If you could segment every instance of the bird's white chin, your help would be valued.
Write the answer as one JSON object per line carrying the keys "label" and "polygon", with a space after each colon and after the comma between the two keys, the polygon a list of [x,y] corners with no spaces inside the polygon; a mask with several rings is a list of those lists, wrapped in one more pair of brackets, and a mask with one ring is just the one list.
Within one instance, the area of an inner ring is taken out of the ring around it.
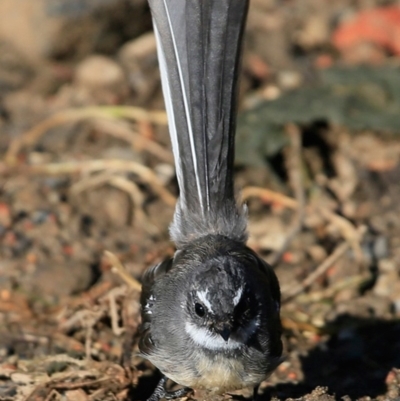
{"label": "bird's white chin", "polygon": [[185,328],[185,332],[189,335],[193,342],[202,347],[211,350],[228,350],[237,349],[243,346],[244,344],[231,338],[226,341],[218,334],[212,332],[206,328],[199,327],[192,323],[186,321]]}

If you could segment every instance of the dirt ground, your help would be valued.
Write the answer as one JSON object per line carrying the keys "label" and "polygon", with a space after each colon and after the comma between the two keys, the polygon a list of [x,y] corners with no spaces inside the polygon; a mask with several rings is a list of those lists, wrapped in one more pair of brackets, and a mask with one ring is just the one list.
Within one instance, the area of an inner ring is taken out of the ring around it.
{"label": "dirt ground", "polygon": [[[40,1],[34,10],[26,2],[5,0],[0,6],[0,232],[0,401],[46,401],[145,400],[152,392],[161,375],[147,362],[135,356],[140,312],[138,282],[144,270],[175,251],[167,236],[177,192],[149,12],[145,0],[102,0],[95,6],[89,1]],[[239,125],[237,185],[249,207],[249,245],[274,266],[282,288],[285,360],[260,389],[260,399],[336,400],[400,400],[400,97],[396,87],[400,79],[400,51],[397,40],[400,26],[400,3],[395,1],[252,0],[244,49]],[[321,75],[339,68],[342,79],[313,93]],[[126,280],[105,251],[111,251],[122,263],[134,282]],[[393,72],[393,82],[379,78],[386,67]],[[284,103],[281,117],[264,117]],[[221,396],[241,400],[250,392]],[[209,395],[196,392],[193,399],[211,399]]]}

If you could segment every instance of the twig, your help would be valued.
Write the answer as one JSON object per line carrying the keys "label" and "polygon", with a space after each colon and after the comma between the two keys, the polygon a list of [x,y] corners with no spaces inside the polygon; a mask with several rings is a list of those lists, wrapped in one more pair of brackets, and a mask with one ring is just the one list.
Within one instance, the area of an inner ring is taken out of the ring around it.
{"label": "twig", "polygon": [[[104,394],[108,392],[109,390],[110,389],[106,387],[102,387],[92,392],[87,398],[88,401],[95,401],[105,399]],[[113,396],[114,400],[115,400],[115,395]]]}
{"label": "twig", "polygon": [[80,180],[73,184],[71,186],[69,190],[70,194],[75,196],[85,191],[104,184],[106,183],[115,175],[115,171],[106,171],[98,174],[94,176],[86,176]]}
{"label": "twig", "polygon": [[92,344],[93,328],[96,323],[104,316],[105,316],[107,312],[104,306],[96,311],[86,309],[77,312],[69,319],[61,325],[61,329],[67,330],[75,326],[79,323],[80,327],[86,328],[85,339],[85,351],[87,360],[91,360],[91,352]]}
{"label": "twig", "polygon": [[104,306],[96,311],[86,309],[80,310],[75,313],[67,320],[61,323],[60,326],[61,330],[66,331],[70,330],[75,327],[86,327],[90,325],[93,325],[104,316],[106,315],[107,311]]}
{"label": "twig", "polygon": [[167,125],[166,113],[162,111],[149,111],[142,108],[129,106],[99,106],[97,107],[91,107],[80,109],[68,109],[60,112],[44,120],[16,139],[12,141],[5,156],[5,160],[7,164],[14,164],[18,154],[22,147],[31,145],[35,143],[49,130],[66,123],[75,122],[87,119],[100,118],[116,119],[121,118],[136,120],[145,120],[156,124]]}
{"label": "twig", "polygon": [[93,322],[89,323],[91,324],[87,324],[85,336],[85,350],[86,358],[89,362],[92,359],[91,356],[92,341],[93,329]]}
{"label": "twig", "polygon": [[[335,249],[332,254],[327,257],[309,276],[302,281],[302,283],[291,291],[283,291],[284,293],[283,302],[287,302],[297,296],[310,286],[311,284],[321,276],[341,257],[349,250],[350,246],[349,242],[345,241],[338,245]],[[359,237],[359,241],[361,240],[367,229],[366,226],[360,226],[357,230]]]}
{"label": "twig", "polygon": [[149,233],[154,235],[159,233],[159,229],[152,224],[148,219],[142,208],[144,200],[141,192],[135,183],[122,176],[118,176],[108,171],[94,176],[86,177],[71,186],[70,191],[73,195],[76,195],[92,188],[107,184],[126,192],[130,198],[134,209],[132,216],[131,224],[134,225],[135,221]]}
{"label": "twig", "polygon": [[25,166],[21,168],[17,168],[16,171],[29,174],[38,174],[57,175],[81,173],[88,173],[105,170],[124,171],[131,172],[139,176],[145,183],[149,185],[158,196],[167,204],[171,206],[175,205],[176,199],[163,185],[151,169],[137,162],[114,159],[107,160],[97,159],[98,160],[74,161],[58,163],[38,164],[40,165]]}
{"label": "twig", "polygon": [[35,387],[34,388],[24,399],[24,401],[31,401],[39,399],[43,399],[43,391],[47,395],[51,393],[51,390],[46,388],[45,385],[39,385]]}
{"label": "twig", "polygon": [[294,199],[283,194],[265,188],[250,186],[244,188],[241,192],[241,197],[244,202],[254,197],[260,198],[262,201],[272,203],[277,203],[289,209],[297,210],[298,206],[298,202]]}
{"label": "twig", "polygon": [[49,362],[55,362],[59,363],[62,362],[64,363],[77,365],[81,367],[85,366],[87,362],[79,359],[74,358],[66,354],[60,354],[56,355],[50,355],[46,357],[46,361]]}
{"label": "twig", "polygon": [[122,345],[121,364],[124,368],[128,377],[137,378],[137,375],[134,375],[134,370],[135,368],[132,363],[132,351],[137,342],[138,328],[141,320],[140,315],[140,304],[136,296],[132,293],[122,299],[121,318],[122,316],[123,326],[126,330]]}
{"label": "twig", "polygon": [[60,399],[60,394],[54,389],[53,388],[45,398],[44,401],[50,401],[55,395],[56,399]]}
{"label": "twig", "polygon": [[302,303],[311,302],[318,302],[325,299],[333,298],[336,294],[344,289],[349,288],[355,288],[368,281],[371,280],[371,276],[368,272],[368,274],[361,274],[345,278],[335,283],[331,286],[320,291],[313,291],[309,293],[305,294],[301,294],[297,296],[297,300]]}
{"label": "twig", "polygon": [[101,384],[114,380],[110,377],[103,377],[105,378],[101,378],[93,380],[77,382],[66,382],[56,383],[50,384],[50,387],[54,389],[69,389],[69,390],[82,388],[86,387],[90,387],[97,386]]}
{"label": "twig", "polygon": [[[105,294],[109,291],[112,286],[112,282],[106,281],[93,285],[88,291],[81,294],[75,298],[72,298],[68,303],[68,307],[74,309],[78,308],[88,303],[92,303]],[[58,319],[63,318],[63,313],[58,315]]]}
{"label": "twig", "polygon": [[362,250],[359,241],[359,235],[356,228],[349,220],[344,217],[334,213],[328,209],[319,207],[318,210],[325,219],[338,228],[342,236],[349,244],[353,250],[357,262],[361,263],[363,256]]}
{"label": "twig", "polygon": [[115,176],[110,180],[110,184],[115,187],[128,193],[132,202],[134,210],[131,223],[133,225],[136,218],[140,225],[150,234],[155,235],[160,233],[160,230],[156,226],[151,223],[142,208],[144,201],[143,196],[137,185],[133,182],[121,176]]}
{"label": "twig", "polygon": [[287,158],[287,167],[289,176],[295,195],[297,205],[295,218],[283,244],[280,250],[271,255],[268,261],[273,266],[277,264],[292,241],[301,230],[303,225],[305,214],[305,193],[303,185],[301,149],[302,146],[301,141],[301,132],[297,125],[293,124],[288,124],[286,130],[289,137],[291,146]]}
{"label": "twig", "polygon": [[287,330],[298,331],[307,331],[313,333],[319,334],[321,333],[321,329],[309,323],[303,322],[300,321],[287,316],[282,316],[281,320],[283,328]]}
{"label": "twig", "polygon": [[113,272],[114,272],[120,276],[125,282],[127,284],[133,289],[137,291],[141,291],[141,284],[129,274],[119,260],[116,255],[109,251],[104,251],[104,254],[112,266],[113,268]]}
{"label": "twig", "polygon": [[148,221],[147,217],[143,211],[142,207],[144,202],[144,198],[141,192],[138,187],[134,182],[130,181],[124,177],[120,176],[113,176],[109,181],[111,185],[121,190],[125,191],[129,195],[133,205],[134,211],[132,218],[131,224],[133,225],[135,219],[149,232],[154,234],[159,231]]}
{"label": "twig", "polygon": [[22,342],[33,343],[37,343],[43,345],[47,345],[49,342],[49,338],[47,337],[29,333],[24,333],[22,332],[14,337],[15,340]]}
{"label": "twig", "polygon": [[145,136],[135,132],[126,124],[121,121],[117,121],[106,119],[102,119],[99,121],[95,121],[94,124],[96,129],[107,134],[123,140],[131,144],[134,149],[145,149],[149,153],[155,156],[159,159],[170,164],[173,164],[173,156],[171,152],[161,146],[156,142]]}
{"label": "twig", "polygon": [[76,352],[83,353],[84,349],[84,348],[81,342],[69,336],[59,332],[55,332],[51,337],[53,342],[58,348],[63,349],[69,352]]}
{"label": "twig", "polygon": [[120,327],[118,324],[119,317],[118,316],[117,306],[115,298],[115,294],[111,291],[110,291],[108,296],[110,307],[109,312],[111,320],[111,324],[113,332],[116,336],[120,336],[125,331],[124,327]]}
{"label": "twig", "polygon": [[110,294],[115,298],[124,298],[126,297],[128,293],[127,286],[125,284],[115,287],[113,287],[108,293],[104,295],[98,300],[100,303],[104,303],[104,302],[108,303]]}
{"label": "twig", "polygon": [[[135,326],[127,326],[124,323],[124,327],[126,327],[126,333],[123,339],[122,348],[122,352],[120,361],[121,365],[124,369],[128,377],[133,377],[133,371],[135,368],[132,363],[132,359],[134,346],[137,339],[137,328],[138,324]],[[138,315],[138,322],[140,321]]]}

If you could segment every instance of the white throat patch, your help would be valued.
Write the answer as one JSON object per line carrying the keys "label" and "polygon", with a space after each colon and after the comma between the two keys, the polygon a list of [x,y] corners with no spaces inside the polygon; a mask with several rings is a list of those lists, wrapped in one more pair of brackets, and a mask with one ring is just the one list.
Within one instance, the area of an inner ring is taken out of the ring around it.
{"label": "white throat patch", "polygon": [[243,344],[237,341],[230,338],[227,342],[219,335],[211,332],[207,329],[198,327],[190,322],[186,322],[185,327],[185,331],[196,344],[201,346],[210,350],[229,350],[236,349],[240,348]]}

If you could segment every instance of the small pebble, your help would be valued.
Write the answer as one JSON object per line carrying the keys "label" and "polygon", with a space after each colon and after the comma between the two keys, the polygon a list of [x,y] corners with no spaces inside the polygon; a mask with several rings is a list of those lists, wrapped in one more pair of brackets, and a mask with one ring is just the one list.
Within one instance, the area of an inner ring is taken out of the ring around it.
{"label": "small pebble", "polygon": [[395,271],[396,271],[396,265],[393,259],[380,259],[378,263],[378,268],[380,272],[385,273],[389,273]]}
{"label": "small pebble", "polygon": [[43,210],[37,210],[32,213],[32,217],[31,218],[33,223],[36,224],[41,224],[45,222],[46,221],[49,214],[49,211]]}
{"label": "small pebble", "polygon": [[78,87],[84,88],[96,102],[108,104],[113,104],[122,101],[127,95],[127,84],[125,75],[121,66],[108,57],[97,55],[92,55],[83,60],[76,68],[74,80]]}
{"label": "small pebble", "polygon": [[327,255],[326,251],[322,246],[315,244],[317,245],[310,245],[312,246],[308,247],[307,252],[313,260],[314,262],[319,263],[326,259]]}
{"label": "small pebble", "polygon": [[379,260],[380,259],[386,258],[388,255],[388,242],[386,237],[382,235],[379,235],[375,240],[373,244],[373,251],[375,258]]}

